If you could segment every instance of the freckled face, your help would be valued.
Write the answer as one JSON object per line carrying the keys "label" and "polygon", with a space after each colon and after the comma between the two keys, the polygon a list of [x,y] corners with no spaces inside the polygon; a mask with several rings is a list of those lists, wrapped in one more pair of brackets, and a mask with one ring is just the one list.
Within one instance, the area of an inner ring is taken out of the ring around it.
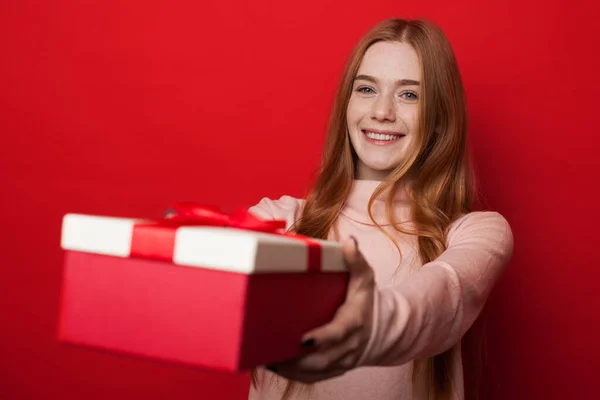
{"label": "freckled face", "polygon": [[371,46],[366,52],[354,81],[352,93],[347,110],[347,124],[351,143],[358,156],[356,171],[357,179],[383,180],[399,165],[405,160],[418,134],[419,108],[422,74],[422,70],[417,52],[410,45],[398,42],[378,42]]}

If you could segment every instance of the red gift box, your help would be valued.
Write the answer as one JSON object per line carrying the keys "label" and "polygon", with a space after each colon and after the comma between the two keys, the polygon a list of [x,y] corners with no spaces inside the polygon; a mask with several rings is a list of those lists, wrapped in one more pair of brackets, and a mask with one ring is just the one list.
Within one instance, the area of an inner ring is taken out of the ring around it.
{"label": "red gift box", "polygon": [[57,338],[64,342],[154,359],[225,371],[238,371],[299,356],[305,352],[300,345],[303,334],[330,321],[345,299],[348,277],[339,243],[283,233],[284,221],[262,221],[247,213],[224,215],[212,209],[186,205],[188,212],[172,220],[143,220],[75,214],[67,214],[63,220],[61,246],[65,251],[63,281]]}

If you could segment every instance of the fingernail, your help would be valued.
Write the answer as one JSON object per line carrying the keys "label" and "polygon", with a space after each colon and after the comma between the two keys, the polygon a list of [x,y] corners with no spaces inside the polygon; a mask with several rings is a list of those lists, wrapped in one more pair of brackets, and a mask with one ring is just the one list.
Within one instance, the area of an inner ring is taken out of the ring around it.
{"label": "fingernail", "polygon": [[350,236],[350,239],[353,240],[354,243],[356,248],[358,249],[358,244],[357,240],[354,236]]}
{"label": "fingernail", "polygon": [[315,345],[315,340],[314,338],[310,338],[301,342],[301,347],[307,348],[312,347]]}
{"label": "fingernail", "polygon": [[270,365],[265,367],[267,368],[266,369],[274,373],[277,373],[278,370],[277,367]]}

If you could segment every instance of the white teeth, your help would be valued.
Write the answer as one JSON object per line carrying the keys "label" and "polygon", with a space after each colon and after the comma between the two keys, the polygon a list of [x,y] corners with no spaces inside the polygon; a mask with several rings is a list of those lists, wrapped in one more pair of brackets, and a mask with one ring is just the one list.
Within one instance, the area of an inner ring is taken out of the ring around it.
{"label": "white teeth", "polygon": [[376,140],[389,141],[398,139],[401,136],[397,135],[382,134],[370,132],[366,131],[366,136],[371,139]]}

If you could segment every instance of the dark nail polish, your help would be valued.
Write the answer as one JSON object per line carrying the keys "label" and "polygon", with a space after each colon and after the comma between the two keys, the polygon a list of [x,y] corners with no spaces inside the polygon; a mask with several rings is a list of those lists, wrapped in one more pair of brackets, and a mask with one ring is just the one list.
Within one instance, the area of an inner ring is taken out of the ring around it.
{"label": "dark nail polish", "polygon": [[172,216],[176,215],[176,211],[173,209],[169,209],[163,213],[163,218],[168,218]]}
{"label": "dark nail polish", "polygon": [[302,340],[301,347],[307,348],[312,347],[315,345],[315,340],[312,338],[308,339],[307,339],[303,341]]}
{"label": "dark nail polish", "polygon": [[278,370],[277,367],[270,365],[265,367],[267,368],[266,369],[274,373],[277,373]]}

